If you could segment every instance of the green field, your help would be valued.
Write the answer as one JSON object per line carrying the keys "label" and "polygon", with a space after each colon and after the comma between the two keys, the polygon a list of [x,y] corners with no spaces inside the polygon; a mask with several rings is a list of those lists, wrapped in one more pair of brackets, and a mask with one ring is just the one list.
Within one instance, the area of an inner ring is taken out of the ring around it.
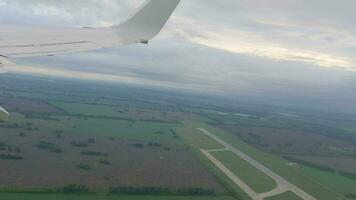
{"label": "green field", "polygon": [[178,197],[172,196],[121,196],[99,195],[76,195],[54,194],[41,194],[21,193],[1,193],[0,195],[0,199],[9,200],[232,200],[235,198],[224,196],[215,196],[209,197],[211,196],[203,197],[196,197],[182,196],[183,197],[176,196]]}
{"label": "green field", "polygon": [[351,179],[337,174],[319,170],[315,168],[307,167],[302,167],[301,171],[307,176],[314,182],[320,184],[322,184],[325,188],[341,195],[349,194],[353,193],[352,194],[356,195],[356,181],[355,179]]}
{"label": "green field", "polygon": [[300,197],[291,192],[285,192],[287,193],[283,193],[283,194],[268,198],[265,200],[303,200]]}
{"label": "green field", "polygon": [[211,152],[211,154],[221,162],[245,183],[252,189],[257,193],[261,193],[270,191],[277,187],[277,185],[275,181],[248,163],[233,153],[229,151],[224,151],[222,152]]}
{"label": "green field", "polygon": [[8,124],[12,124],[16,123],[20,125],[28,123],[32,124],[33,129],[37,129],[40,131],[45,131],[49,133],[55,133],[59,130],[64,133],[83,134],[96,135],[120,138],[123,139],[127,139],[151,141],[174,143],[176,144],[181,142],[178,137],[174,137],[172,130],[180,126],[179,124],[155,122],[137,121],[132,121],[113,119],[91,118],[67,116],[54,116],[55,120],[38,119],[30,118],[25,118],[22,114],[16,113],[12,113]]}
{"label": "green field", "polygon": [[173,137],[170,130],[175,128],[177,125],[173,124],[154,122],[140,122],[142,121],[134,122],[130,122],[122,120],[101,119],[93,118],[87,119],[80,119],[76,125],[76,129],[72,130],[75,133],[95,134],[107,136],[111,136],[124,139],[130,139],[150,141],[149,140],[170,142],[174,143],[179,141],[179,139]]}

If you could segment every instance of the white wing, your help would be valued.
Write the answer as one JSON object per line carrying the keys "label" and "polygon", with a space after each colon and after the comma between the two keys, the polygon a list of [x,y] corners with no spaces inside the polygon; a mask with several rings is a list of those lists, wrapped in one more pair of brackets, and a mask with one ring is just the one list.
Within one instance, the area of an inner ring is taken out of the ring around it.
{"label": "white wing", "polygon": [[36,27],[0,26],[0,55],[4,58],[28,57],[44,55],[53,55],[92,50],[136,43],[146,43],[160,32],[180,1],[181,0],[147,0],[134,15],[122,24],[105,28],[72,28]]}
{"label": "white wing", "polygon": [[[46,55],[53,55],[92,50],[136,43],[146,43],[159,33],[181,0],[148,0],[133,16],[123,23],[116,26],[104,28],[59,28],[37,27],[1,26],[0,29],[0,74],[3,67],[8,67],[14,64],[8,58],[28,57]],[[9,113],[0,106],[0,122],[7,121]]]}

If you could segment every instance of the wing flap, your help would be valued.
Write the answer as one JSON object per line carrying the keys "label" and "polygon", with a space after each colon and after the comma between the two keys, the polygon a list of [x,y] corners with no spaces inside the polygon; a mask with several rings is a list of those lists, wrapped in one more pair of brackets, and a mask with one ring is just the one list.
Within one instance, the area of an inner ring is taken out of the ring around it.
{"label": "wing flap", "polygon": [[46,56],[61,54],[77,52],[93,50],[103,47],[100,45],[85,41],[72,41],[70,42],[55,43],[33,44],[12,45],[4,46],[0,46],[0,52],[4,52],[7,57],[15,58],[20,57],[26,57],[41,56],[48,55]]}

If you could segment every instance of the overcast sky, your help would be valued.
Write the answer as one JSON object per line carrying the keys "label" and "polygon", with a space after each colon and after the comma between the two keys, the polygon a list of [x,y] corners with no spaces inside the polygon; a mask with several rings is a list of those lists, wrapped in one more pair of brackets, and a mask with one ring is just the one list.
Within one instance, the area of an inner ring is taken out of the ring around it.
{"label": "overcast sky", "polygon": [[[80,54],[19,60],[24,66],[15,67],[13,71],[22,71],[40,74],[55,74],[65,76],[114,81],[204,91],[222,92],[233,95],[242,94],[246,95],[255,94],[272,98],[278,97],[287,101],[291,99],[303,101],[307,98],[309,103],[318,103],[322,101],[333,104],[352,106],[356,100],[356,11],[356,0],[350,0],[192,0],[183,0],[174,15],[160,35],[148,45],[135,45]],[[144,0],[0,0],[0,23],[69,26],[106,26],[118,23],[127,18]]]}

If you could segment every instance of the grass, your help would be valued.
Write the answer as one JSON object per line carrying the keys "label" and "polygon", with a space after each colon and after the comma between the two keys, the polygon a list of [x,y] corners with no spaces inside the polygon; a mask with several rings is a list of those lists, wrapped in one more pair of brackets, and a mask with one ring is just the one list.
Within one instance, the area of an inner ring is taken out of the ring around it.
{"label": "grass", "polygon": [[296,195],[292,192],[287,192],[280,195],[278,195],[271,197],[265,199],[267,200],[303,200],[298,196]]}
{"label": "grass", "polygon": [[210,153],[214,156],[221,162],[245,183],[252,189],[257,193],[261,193],[269,191],[273,189],[277,186],[276,182],[265,174],[260,171],[256,168],[245,161],[233,153],[229,151],[224,151],[222,152],[212,152]]}
{"label": "grass", "polygon": [[326,188],[337,192],[341,195],[344,195],[348,193],[355,193],[356,189],[356,180],[351,179],[337,174],[324,171],[315,168],[302,166],[301,171],[316,183],[321,184]]}
{"label": "grass", "polygon": [[234,200],[234,198],[225,196],[200,197],[181,196],[120,196],[100,195],[93,194],[83,195],[76,195],[54,194],[48,194],[14,193],[0,193],[0,199],[13,200]]}

